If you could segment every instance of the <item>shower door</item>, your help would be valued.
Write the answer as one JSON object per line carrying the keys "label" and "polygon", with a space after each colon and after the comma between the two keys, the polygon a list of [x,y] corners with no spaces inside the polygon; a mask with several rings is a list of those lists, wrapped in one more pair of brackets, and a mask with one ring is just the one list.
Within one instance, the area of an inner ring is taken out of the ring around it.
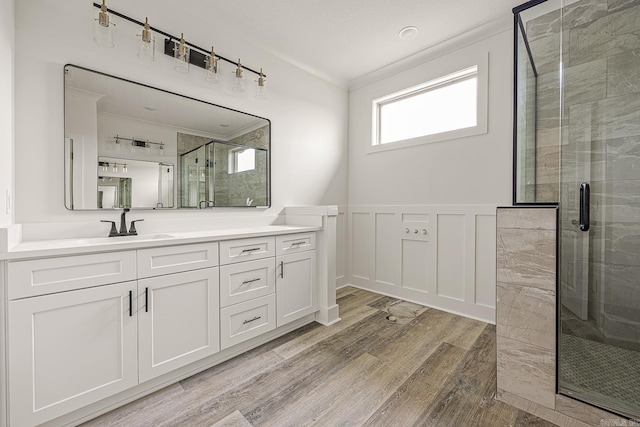
{"label": "shower door", "polygon": [[549,34],[557,33],[561,48],[557,85],[560,89],[560,177],[559,306],[559,392],[630,417],[640,418],[640,71],[640,0],[600,2],[597,6],[593,1],[581,0],[576,2],[565,1],[554,26],[550,19]]}

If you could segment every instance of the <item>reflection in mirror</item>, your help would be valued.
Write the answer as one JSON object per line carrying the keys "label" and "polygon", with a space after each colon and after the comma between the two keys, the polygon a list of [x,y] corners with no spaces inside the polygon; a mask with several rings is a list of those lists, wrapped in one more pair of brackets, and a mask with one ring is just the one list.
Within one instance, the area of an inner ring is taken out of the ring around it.
{"label": "reflection in mirror", "polygon": [[268,202],[268,150],[263,146],[269,146],[265,136],[269,130],[263,128],[246,133],[232,142],[218,141],[187,134],[178,134],[179,172],[180,179],[179,192],[180,208],[201,208],[217,206],[266,206]]}
{"label": "reflection in mirror", "polygon": [[[117,208],[129,208],[155,206],[159,207],[173,207],[174,199],[174,188],[173,183],[174,165],[165,163],[106,157],[100,156],[98,160],[98,208],[112,209]],[[116,187],[115,191],[106,189],[114,193],[112,202],[110,194],[100,193],[102,186]]]}
{"label": "reflection in mirror", "polygon": [[270,122],[265,119],[67,64],[65,68],[65,206],[72,210],[110,209],[126,207],[152,209],[269,206],[269,174]]}

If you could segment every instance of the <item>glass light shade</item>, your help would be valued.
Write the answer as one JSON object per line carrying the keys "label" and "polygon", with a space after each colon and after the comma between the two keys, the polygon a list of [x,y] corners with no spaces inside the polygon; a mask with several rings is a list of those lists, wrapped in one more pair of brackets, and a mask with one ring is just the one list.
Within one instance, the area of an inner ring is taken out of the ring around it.
{"label": "glass light shade", "polygon": [[137,55],[140,59],[151,62],[155,60],[155,36],[151,33],[151,38],[148,42],[141,38],[138,45],[138,51]]}
{"label": "glass light shade", "polygon": [[117,164],[113,164],[113,166],[112,171],[114,172],[118,172],[118,169]]}
{"label": "glass light shade", "polygon": [[159,147],[159,153],[162,157],[164,154],[164,145],[162,142]]}
{"label": "glass light shade", "polygon": [[122,170],[122,171],[126,173],[127,171],[127,166],[128,165],[124,164]]}
{"label": "glass light shade", "polygon": [[263,73],[262,69],[261,68],[259,76],[257,81],[256,79],[257,87],[257,91],[255,97],[260,100],[265,100],[267,96],[266,95],[266,85],[265,87],[266,80]]}
{"label": "glass light shade", "polygon": [[255,94],[256,99],[262,100],[266,100],[267,97],[266,88],[264,85],[258,85],[256,95]]}
{"label": "glass light shade", "polygon": [[[95,27],[94,42],[99,45],[105,47],[110,48],[114,48],[113,37],[113,32],[109,20],[107,13],[100,12],[100,16],[95,22]],[[106,16],[106,19],[103,17]]]}
{"label": "glass light shade", "polygon": [[186,45],[183,37],[182,36],[180,42],[174,42],[174,59],[175,57],[174,69],[179,72],[184,73],[189,73],[189,68],[190,48]]}
{"label": "glass light shade", "polygon": [[210,83],[215,84],[219,83],[219,77],[217,59],[215,59],[215,64],[211,64],[209,61],[207,64],[207,68],[205,80]]}
{"label": "glass light shade", "polygon": [[140,39],[138,46],[138,52],[137,56],[141,59],[147,61],[154,61],[155,57],[155,36],[151,30],[148,22],[148,18],[145,18],[145,23],[143,27],[142,33],[139,35]]}
{"label": "glass light shade", "polygon": [[232,90],[236,92],[244,92],[245,88],[244,87],[244,83],[243,72],[241,63],[239,58],[235,72],[234,70],[235,77],[233,87],[232,85]]}

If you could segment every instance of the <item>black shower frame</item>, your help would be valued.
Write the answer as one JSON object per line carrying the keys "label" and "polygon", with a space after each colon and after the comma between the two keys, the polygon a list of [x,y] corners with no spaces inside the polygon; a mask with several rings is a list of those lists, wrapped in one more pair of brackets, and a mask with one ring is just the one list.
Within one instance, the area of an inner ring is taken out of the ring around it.
{"label": "black shower frame", "polygon": [[[518,32],[519,28],[525,35],[524,27],[520,18],[520,12],[541,4],[549,0],[531,0],[512,9],[514,15],[513,38],[513,135],[512,172],[512,202],[513,206],[525,206],[529,205],[542,206],[558,206],[558,202],[518,202],[517,197],[517,172],[518,168],[517,147],[517,121],[518,105],[517,101],[518,73],[517,67],[518,49]],[[528,41],[525,36],[524,41],[528,56],[535,75],[537,78],[537,73],[529,45]]]}

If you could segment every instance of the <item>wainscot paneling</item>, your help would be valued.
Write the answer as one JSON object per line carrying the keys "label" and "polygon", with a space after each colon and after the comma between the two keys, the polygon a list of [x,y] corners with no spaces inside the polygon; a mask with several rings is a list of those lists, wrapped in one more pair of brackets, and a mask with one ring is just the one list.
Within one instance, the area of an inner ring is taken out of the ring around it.
{"label": "wainscot paneling", "polygon": [[489,322],[495,324],[496,260],[495,234],[496,230],[495,205],[468,205],[380,206],[351,206],[343,222],[344,227],[349,223],[347,249],[348,254],[346,282],[354,286]]}
{"label": "wainscot paneling", "polygon": [[348,238],[347,232],[348,228],[347,223],[346,206],[338,206],[338,215],[336,219],[336,286],[341,287],[347,285],[347,244]]}

